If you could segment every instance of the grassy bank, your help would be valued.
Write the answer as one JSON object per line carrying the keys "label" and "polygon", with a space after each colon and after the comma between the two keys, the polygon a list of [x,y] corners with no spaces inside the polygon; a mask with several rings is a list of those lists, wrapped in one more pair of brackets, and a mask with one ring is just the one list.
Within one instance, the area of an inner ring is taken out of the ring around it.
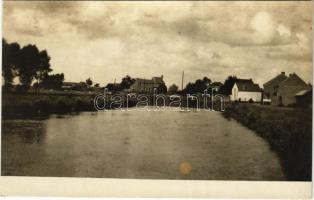
{"label": "grassy bank", "polygon": [[[94,104],[94,99],[97,94],[84,92],[86,93],[58,92],[50,93],[44,92],[46,93],[2,93],[2,117],[7,118],[41,117],[45,117],[51,114],[62,114],[74,112],[91,111],[96,111]],[[136,105],[136,101],[129,100],[128,105],[130,108]],[[106,109],[110,109],[110,101],[106,103]],[[124,99],[122,107],[126,107],[126,102]],[[103,106],[101,99],[98,106]],[[119,105],[114,105],[117,107]]]}
{"label": "grassy bank", "polygon": [[[63,114],[71,112],[92,111],[96,111],[94,105],[94,97],[98,94],[96,93],[80,92],[48,91],[36,93],[37,92],[19,93],[14,93],[12,92],[8,93],[4,92],[2,95],[2,116],[6,118],[27,117],[46,116],[50,114]],[[204,108],[204,103],[203,98],[199,98],[199,102],[198,103],[194,100],[189,99],[189,104],[187,101],[186,97],[182,97],[182,107],[187,107],[194,108],[199,107],[200,109]],[[132,107],[139,103],[139,105],[143,106],[146,104],[140,103],[138,99],[134,98],[129,99],[127,104],[125,96],[122,96],[123,100],[122,108],[127,106]],[[160,98],[157,102],[158,106],[170,106],[170,97],[165,95],[165,105]],[[108,95],[108,102],[106,102],[106,109],[110,109],[114,107],[118,108],[120,104],[115,104],[110,108],[111,102],[109,101],[110,97]],[[155,103],[152,96],[147,96],[149,101],[147,104],[154,107]],[[215,110],[220,110],[220,102],[214,102],[214,106]],[[208,101],[206,108],[211,107],[211,102]],[[98,106],[102,107],[102,101],[101,99]],[[178,103],[172,106],[178,106]]]}
{"label": "grassy bank", "polygon": [[224,113],[224,117],[235,119],[247,127],[257,132],[259,135],[267,140],[274,151],[278,153],[287,178],[292,181],[311,181],[312,145],[312,111],[308,109],[308,110],[288,108],[284,108],[241,103],[228,104]]}
{"label": "grassy bank", "polygon": [[40,94],[26,94],[6,93],[2,93],[2,117],[29,116],[44,116],[50,114],[62,114],[70,112],[89,111],[94,110],[93,101],[93,95],[62,95]]}

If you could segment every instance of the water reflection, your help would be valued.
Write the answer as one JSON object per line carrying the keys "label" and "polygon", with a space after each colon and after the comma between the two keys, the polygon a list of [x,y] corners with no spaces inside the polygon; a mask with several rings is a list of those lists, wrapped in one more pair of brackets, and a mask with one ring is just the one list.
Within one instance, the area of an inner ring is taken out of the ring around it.
{"label": "water reflection", "polygon": [[253,132],[232,120],[226,120],[219,113],[206,111],[194,112],[181,112],[167,109],[147,112],[134,108],[130,111],[87,112],[76,115],[54,115],[46,120],[3,120],[2,125],[2,175],[43,176],[96,177],[121,178],[185,179],[226,180],[285,180],[277,154],[271,151],[268,144]]}
{"label": "water reflection", "polygon": [[[18,142],[19,143],[35,143],[39,144],[44,142],[41,140],[43,140],[45,136],[46,130],[46,125],[44,121],[38,120],[6,120],[2,121],[2,139],[5,140],[10,140],[10,139]],[[20,137],[16,137],[17,134]]]}

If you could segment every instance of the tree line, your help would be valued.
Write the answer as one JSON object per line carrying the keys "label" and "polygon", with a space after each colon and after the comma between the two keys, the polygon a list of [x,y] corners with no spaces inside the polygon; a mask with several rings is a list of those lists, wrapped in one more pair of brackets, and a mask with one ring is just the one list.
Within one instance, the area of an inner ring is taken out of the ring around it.
{"label": "tree line", "polygon": [[34,82],[34,87],[40,87],[48,89],[56,89],[61,87],[64,80],[64,73],[56,74],[50,74],[53,70],[51,69],[50,60],[51,59],[46,50],[39,50],[36,45],[29,44],[22,47],[18,42],[9,43],[4,39],[2,39],[2,74],[4,82],[4,88],[9,89],[12,87],[14,80],[17,77],[19,81],[17,88],[17,90],[22,91],[27,91]]}
{"label": "tree line", "polygon": [[[15,91],[27,91],[32,84],[34,88],[55,89],[61,89],[64,81],[64,74],[62,73],[51,74],[52,71],[50,63],[51,58],[46,50],[39,50],[36,45],[29,44],[22,47],[18,42],[9,43],[4,39],[2,39],[2,74],[4,82],[3,86],[5,90],[11,89],[15,78],[18,78],[19,82]],[[177,93],[188,94],[186,93],[192,94],[203,93],[205,89],[211,87],[213,83],[211,79],[207,77],[203,77],[202,79],[198,79],[194,82],[189,82],[181,92],[179,90],[177,85],[173,84],[167,89],[167,88],[164,82],[157,88],[158,93],[166,93],[173,94]],[[121,83],[115,84],[109,83],[106,87],[112,91],[122,91],[129,88],[136,80],[128,75],[122,78]],[[229,76],[221,86],[216,93],[226,95],[230,95],[233,86],[237,78],[236,76]],[[85,82],[81,82],[82,87],[78,88],[78,90],[89,88],[92,88],[93,82],[89,77]],[[94,83],[95,88],[100,87],[99,83]]]}
{"label": "tree line", "polygon": [[[211,79],[207,77],[203,77],[202,79],[198,79],[194,82],[189,82],[182,91],[183,94],[193,94],[202,93],[207,89],[217,87],[217,85],[216,84],[220,82],[212,82],[212,80]],[[227,95],[225,96],[231,95],[232,91],[232,88],[237,79],[237,77],[235,76],[228,76],[222,85],[222,83],[221,82],[221,86],[218,87],[218,90],[214,90],[214,94],[218,94]],[[177,88],[179,88],[175,85],[174,85],[171,87]]]}

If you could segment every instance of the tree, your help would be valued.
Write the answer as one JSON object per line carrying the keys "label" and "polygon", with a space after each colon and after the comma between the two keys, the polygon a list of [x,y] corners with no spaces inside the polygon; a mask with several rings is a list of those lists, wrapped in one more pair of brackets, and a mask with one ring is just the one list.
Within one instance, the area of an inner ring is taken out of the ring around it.
{"label": "tree", "polygon": [[227,95],[231,95],[232,91],[232,88],[237,79],[237,77],[235,76],[229,76],[225,81],[223,85],[220,87],[219,92],[220,94]]}
{"label": "tree", "polygon": [[27,90],[32,83],[32,82],[34,78],[36,79],[38,84],[43,79],[45,75],[52,71],[50,67],[50,58],[46,50],[42,51],[39,51],[36,45],[29,45],[31,44],[24,46],[20,51],[19,56],[17,60],[17,65],[16,63],[19,78],[21,85],[21,90],[23,91]]}
{"label": "tree", "polygon": [[129,89],[131,85],[135,82],[135,79],[133,79],[128,75],[127,75],[123,78],[122,79],[122,80],[120,84],[121,89]]}
{"label": "tree", "polygon": [[91,87],[93,83],[91,79],[92,78],[88,78],[86,81],[86,85],[89,87]]}
{"label": "tree", "polygon": [[2,39],[2,74],[4,82],[4,86],[7,88],[9,88],[11,87],[13,82],[13,78],[17,75],[17,61],[19,57],[20,50],[20,46],[18,43],[14,43],[8,44],[5,39]]}
{"label": "tree", "polygon": [[188,94],[190,94],[203,93],[205,89],[206,90],[211,83],[211,80],[209,78],[205,77],[202,79],[198,79],[193,83],[188,83],[184,89],[183,88],[183,93]]}
{"label": "tree", "polygon": [[121,85],[119,84],[109,83],[105,86],[108,90],[108,91],[112,92],[116,92],[122,90],[121,87]]}
{"label": "tree", "polygon": [[[52,71],[52,69],[50,67],[50,59],[51,59],[46,50],[42,50],[44,51],[39,52],[39,55],[40,63],[36,72],[35,78],[37,81],[38,84],[40,80],[41,82],[48,74],[48,73]],[[59,76],[60,75],[56,74],[57,75]]]}
{"label": "tree", "polygon": [[39,52],[38,48],[34,45],[28,45],[26,46],[25,46],[21,49],[19,58],[17,62],[19,77],[21,85],[25,87],[26,90],[31,84],[34,77],[36,76],[37,70],[39,68],[40,64]]}
{"label": "tree", "polygon": [[174,94],[178,92],[178,86],[174,84],[173,84],[169,87],[168,91],[170,94]]}
{"label": "tree", "polygon": [[64,78],[64,74],[62,73],[60,74],[54,74],[50,75],[46,74],[43,76],[43,79],[40,85],[38,85],[46,89],[54,89],[56,90],[61,89],[61,88],[63,84]]}
{"label": "tree", "polygon": [[161,83],[157,88],[157,93],[160,94],[165,94],[167,92],[167,88],[165,84],[166,83]]}
{"label": "tree", "polygon": [[99,85],[101,84],[98,83],[94,84],[95,89],[96,88],[99,88],[101,86]]}

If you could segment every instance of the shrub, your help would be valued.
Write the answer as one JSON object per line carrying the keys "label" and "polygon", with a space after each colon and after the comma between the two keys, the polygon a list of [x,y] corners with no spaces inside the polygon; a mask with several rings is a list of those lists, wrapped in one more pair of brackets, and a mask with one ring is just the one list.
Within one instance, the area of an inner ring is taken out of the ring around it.
{"label": "shrub", "polygon": [[35,107],[38,112],[39,110],[39,113],[43,113],[46,114],[50,112],[51,111],[52,103],[51,101],[50,103],[50,101],[46,99],[41,99],[43,100],[39,100],[35,102]]}
{"label": "shrub", "polygon": [[71,108],[69,104],[64,100],[58,100],[56,104],[54,106],[54,111],[59,114],[63,114],[67,112],[71,111]]}
{"label": "shrub", "polygon": [[16,107],[16,111],[14,112],[27,115],[31,115],[36,113],[36,109],[33,103],[28,101],[22,101],[18,103],[17,103]]}

